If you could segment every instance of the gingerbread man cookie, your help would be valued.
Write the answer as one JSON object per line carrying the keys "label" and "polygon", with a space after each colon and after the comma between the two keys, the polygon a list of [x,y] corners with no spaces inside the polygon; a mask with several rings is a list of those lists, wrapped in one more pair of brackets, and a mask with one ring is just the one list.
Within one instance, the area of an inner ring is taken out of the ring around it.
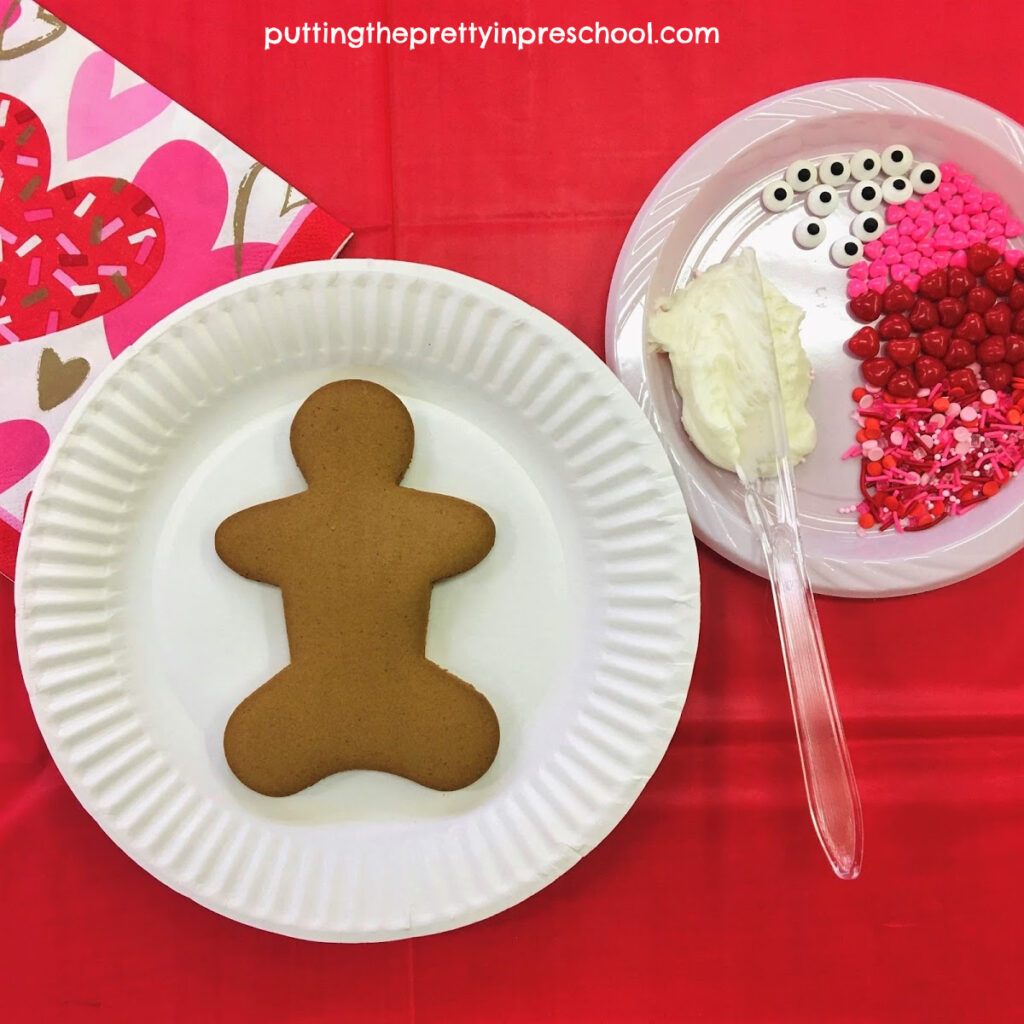
{"label": "gingerbread man cookie", "polygon": [[291,426],[291,449],[309,488],[297,494],[241,511],[222,522],[214,537],[218,556],[241,576],[281,588],[292,662],[238,705],[230,717],[224,733],[224,751],[231,770],[249,788],[272,797],[293,794],[336,772],[368,768],[398,775],[440,791],[468,786],[486,772],[498,751],[499,725],[493,708],[481,692],[424,657],[432,583],[469,570],[487,555],[494,543],[494,524],[484,509],[460,499],[399,486],[413,455],[414,429],[408,410],[391,391],[365,380],[343,380],[319,388],[300,408]]}

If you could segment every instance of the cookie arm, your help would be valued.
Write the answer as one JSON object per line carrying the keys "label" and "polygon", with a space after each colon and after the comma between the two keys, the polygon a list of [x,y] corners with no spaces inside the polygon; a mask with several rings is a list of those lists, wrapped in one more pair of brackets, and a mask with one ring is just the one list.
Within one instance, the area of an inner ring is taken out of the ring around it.
{"label": "cookie arm", "polygon": [[438,496],[438,524],[434,536],[439,556],[435,579],[444,579],[467,571],[483,560],[493,546],[495,538],[495,525],[489,514],[479,506],[463,500],[445,496]]}
{"label": "cookie arm", "polygon": [[221,560],[235,572],[249,579],[274,584],[282,563],[281,548],[282,521],[280,501],[273,501],[241,510],[224,520],[217,529],[214,538],[216,551]]}

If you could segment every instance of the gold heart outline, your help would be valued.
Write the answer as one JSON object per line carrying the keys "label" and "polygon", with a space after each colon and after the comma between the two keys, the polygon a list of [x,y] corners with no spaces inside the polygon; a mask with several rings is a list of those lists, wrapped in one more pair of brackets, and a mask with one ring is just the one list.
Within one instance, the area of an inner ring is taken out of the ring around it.
{"label": "gold heart outline", "polygon": [[0,24],[0,60],[12,60],[37,50],[58,38],[67,30],[67,25],[41,7],[37,7],[35,19],[51,26],[50,31],[27,42],[8,50],[3,49],[4,36],[13,19],[14,11],[23,0],[11,0]]}
{"label": "gold heart outline", "polygon": [[[256,178],[266,166],[257,160],[246,171],[237,189],[232,220],[234,257],[236,277],[241,275],[246,216]],[[310,203],[310,199],[303,196],[288,183],[279,217]],[[293,192],[301,196],[298,200],[290,200]]]}

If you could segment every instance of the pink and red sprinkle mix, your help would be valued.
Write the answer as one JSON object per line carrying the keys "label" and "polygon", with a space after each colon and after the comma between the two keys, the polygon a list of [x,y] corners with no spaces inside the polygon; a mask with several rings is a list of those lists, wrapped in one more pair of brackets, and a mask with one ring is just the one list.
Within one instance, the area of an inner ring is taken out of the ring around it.
{"label": "pink and red sprinkle mix", "polygon": [[954,163],[941,164],[942,182],[936,192],[885,210],[889,230],[863,248],[867,259],[849,268],[850,314],[864,325],[848,340],[849,351],[860,360],[865,386],[854,389],[856,442],[842,458],[861,458],[861,503],[842,511],[856,512],[861,529],[922,530],[993,496],[1024,467],[1024,253],[1005,244],[1024,231],[997,193],[983,192]]}

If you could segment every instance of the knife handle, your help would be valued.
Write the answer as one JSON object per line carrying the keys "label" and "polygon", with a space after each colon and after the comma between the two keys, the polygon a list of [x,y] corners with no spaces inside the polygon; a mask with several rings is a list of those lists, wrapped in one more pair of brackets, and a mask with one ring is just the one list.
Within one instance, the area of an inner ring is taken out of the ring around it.
{"label": "knife handle", "polygon": [[756,483],[747,487],[748,511],[760,533],[771,582],[810,813],[820,842],[837,876],[852,880],[860,874],[863,849],[863,823],[859,795],[836,702],[813,594],[805,569],[796,525],[786,521],[786,508],[796,508],[783,499],[775,507],[784,517],[780,520],[768,509]]}

